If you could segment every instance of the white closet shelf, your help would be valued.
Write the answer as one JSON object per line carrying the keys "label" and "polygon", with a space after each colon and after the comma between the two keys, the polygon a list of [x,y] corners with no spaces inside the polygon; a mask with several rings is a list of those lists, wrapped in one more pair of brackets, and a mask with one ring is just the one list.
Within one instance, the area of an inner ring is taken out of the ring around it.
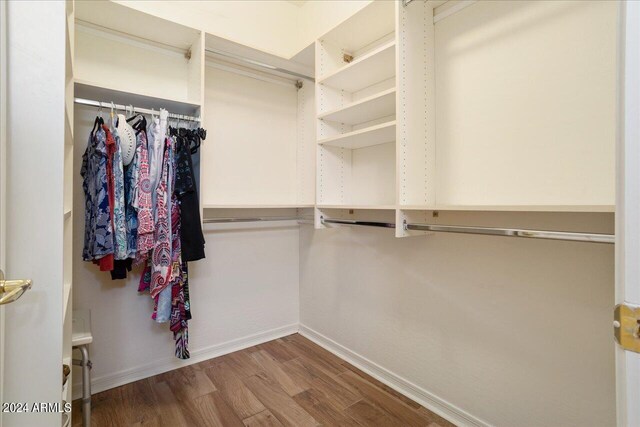
{"label": "white closet shelf", "polygon": [[316,205],[312,204],[248,204],[205,204],[202,209],[283,209],[306,208],[312,208]]}
{"label": "white closet shelf", "polygon": [[326,42],[339,47],[347,52],[355,52],[365,47],[374,41],[379,40],[394,32],[395,28],[395,2],[389,1],[374,1],[369,4],[328,32],[320,38],[320,42]]}
{"label": "white closet shelf", "polygon": [[78,1],[75,6],[75,17],[77,21],[89,23],[110,33],[117,33],[138,38],[144,41],[172,47],[177,49],[188,50],[199,37],[200,31],[180,24],[151,15],[112,1]]}
{"label": "white closet shelf", "polygon": [[395,114],[396,110],[396,88],[389,89],[349,104],[343,107],[319,115],[318,118],[324,120],[354,125],[355,124],[368,122],[377,119]]}
{"label": "white closet shelf", "polygon": [[372,126],[362,129],[318,140],[318,144],[322,145],[333,146],[351,149],[355,149],[382,144],[395,141],[396,137],[396,120]]}
{"label": "white closet shelf", "polygon": [[71,217],[72,210],[70,209],[66,209],[64,212],[63,216],[65,220]]}
{"label": "white closet shelf", "polygon": [[615,212],[615,205],[399,205],[397,209],[404,210],[426,210],[431,211],[435,210],[446,211],[489,211],[512,212],[574,212],[611,213]]}
{"label": "white closet shelf", "polygon": [[380,82],[386,80],[395,76],[395,49],[396,45],[395,40],[386,43],[355,59],[350,63],[340,68],[327,76],[322,76],[317,82],[322,84],[338,89],[354,92]]}
{"label": "white closet shelf", "polygon": [[322,209],[337,209],[370,210],[395,210],[397,205],[343,205],[337,204],[339,205],[317,205],[317,208]]}
{"label": "white closet shelf", "polygon": [[104,85],[100,83],[79,79],[75,79],[75,97],[80,98],[126,105],[131,105],[142,108],[155,109],[164,108],[173,113],[188,115],[195,115],[200,108],[200,104],[186,99],[168,98],[164,97],[160,94],[133,92],[111,85]]}

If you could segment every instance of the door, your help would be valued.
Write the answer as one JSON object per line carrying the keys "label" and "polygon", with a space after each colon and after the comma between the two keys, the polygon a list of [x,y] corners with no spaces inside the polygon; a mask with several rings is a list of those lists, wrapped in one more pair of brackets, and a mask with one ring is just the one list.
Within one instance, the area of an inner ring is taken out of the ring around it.
{"label": "door", "polygon": [[[58,409],[62,399],[63,317],[63,206],[65,150],[65,76],[66,22],[65,3],[60,1],[1,1],[0,37],[2,48],[0,66],[2,83],[0,101],[0,251],[0,263],[9,279],[33,279],[33,287],[14,301],[0,307],[0,388],[2,407],[0,422],[3,427],[26,426],[61,426],[62,416]],[[0,297],[9,297],[5,291]]]}
{"label": "door", "polygon": [[[640,309],[634,311],[634,307],[640,307],[640,3],[634,1],[620,2],[620,9],[619,123],[617,165],[616,250],[616,304],[626,305],[629,309],[620,317],[616,315],[616,336],[620,339],[621,333],[628,332],[626,346],[616,345],[617,412],[618,426],[640,426],[640,341],[637,337],[640,323]],[[627,324],[622,319],[626,316],[631,322]]]}

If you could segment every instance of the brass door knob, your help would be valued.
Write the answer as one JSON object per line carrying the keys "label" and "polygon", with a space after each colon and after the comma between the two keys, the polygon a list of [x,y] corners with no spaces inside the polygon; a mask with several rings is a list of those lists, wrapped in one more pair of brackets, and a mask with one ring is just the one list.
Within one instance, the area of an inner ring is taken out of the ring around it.
{"label": "brass door knob", "polygon": [[32,285],[32,281],[28,279],[14,280],[4,280],[4,272],[0,269],[0,305],[7,304],[15,301],[21,297],[23,293],[30,289]]}

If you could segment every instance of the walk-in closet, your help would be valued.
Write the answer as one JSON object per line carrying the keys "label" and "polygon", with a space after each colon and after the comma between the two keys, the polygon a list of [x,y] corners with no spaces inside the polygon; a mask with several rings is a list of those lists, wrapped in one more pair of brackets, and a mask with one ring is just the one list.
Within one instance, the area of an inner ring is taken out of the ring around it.
{"label": "walk-in closet", "polygon": [[639,1],[351,0],[252,1],[8,0],[0,3],[0,398],[0,426],[373,426],[638,427],[640,423],[640,7]]}

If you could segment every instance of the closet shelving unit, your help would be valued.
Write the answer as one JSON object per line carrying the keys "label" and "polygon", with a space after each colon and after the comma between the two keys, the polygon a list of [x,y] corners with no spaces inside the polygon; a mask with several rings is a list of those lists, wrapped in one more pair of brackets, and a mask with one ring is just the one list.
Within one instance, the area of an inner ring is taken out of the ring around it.
{"label": "closet shelving unit", "polygon": [[368,212],[372,210],[391,211],[396,208],[395,191],[395,146],[398,132],[396,112],[398,102],[397,83],[397,45],[398,41],[395,18],[396,2],[373,2],[343,22],[316,41],[316,124],[317,132],[316,193],[316,227],[323,228],[319,218],[323,215],[340,215],[351,210],[362,210]]}
{"label": "closet shelving unit", "polygon": [[[83,89],[83,95],[94,94],[94,99],[104,101],[99,96],[113,93],[130,96],[119,97],[121,103],[145,107],[154,107],[153,102],[164,101],[155,104],[155,108],[163,107],[178,113],[196,113],[202,104],[203,35],[201,31],[143,13],[110,1],[98,2],[78,2],[76,6],[76,87]],[[140,104],[145,98],[149,98],[148,105]],[[175,111],[176,107],[184,110]]]}
{"label": "closet shelving unit", "polygon": [[[615,211],[614,175],[615,154],[615,115],[601,114],[603,105],[616,105],[608,86],[615,87],[615,71],[602,64],[615,64],[614,58],[602,57],[607,47],[566,55],[567,47],[562,45],[546,46],[536,31],[523,31],[504,37],[517,38],[508,44],[488,41],[474,50],[461,50],[465,39],[486,40],[488,32],[500,33],[498,24],[489,21],[479,27],[476,23],[503,12],[505,5],[471,1],[415,2],[397,9],[402,34],[399,38],[400,72],[399,93],[405,94],[398,120],[399,134],[408,136],[398,142],[398,222],[456,223],[462,225],[533,227],[538,226],[573,230],[576,225],[564,221],[570,214],[575,219],[597,215],[609,215]],[[586,23],[575,21],[555,24],[547,35],[571,43],[566,36]],[[515,46],[524,46],[542,54],[546,59],[536,56],[537,63],[555,63],[557,68],[569,70],[567,75],[528,65],[527,61],[533,54],[525,49],[515,50]],[[593,77],[570,71],[582,69],[581,62],[586,55],[590,64],[601,64],[600,74],[604,79],[596,82]],[[417,80],[402,88],[409,67],[424,69],[423,86]],[[576,86],[598,88],[599,94],[583,92],[583,98],[579,100],[570,95]],[[535,93],[513,107],[513,95]],[[593,40],[582,44],[597,46],[608,44],[593,34]],[[424,111],[411,107],[419,97],[424,97]],[[522,84],[522,76],[535,75],[530,88]],[[496,74],[491,58],[501,58],[501,70]],[[408,125],[419,118],[416,112],[421,116],[422,130]],[[552,103],[552,99],[571,99],[570,104]],[[397,228],[397,237],[415,234]],[[583,153],[579,161],[575,156],[576,149]],[[415,26],[411,22],[421,22],[421,31]]]}
{"label": "closet shelving unit", "polygon": [[[75,97],[157,110],[163,108],[175,113],[202,117],[202,126],[209,132],[199,151],[196,168],[200,176],[200,195],[204,218],[226,217],[232,212],[240,216],[268,215],[297,216],[309,214],[315,205],[315,82],[302,77],[314,75],[314,43],[289,60],[132,9],[119,3],[105,2],[80,2],[76,5],[75,30],[77,34],[75,74],[71,90]],[[101,110],[76,104],[76,118],[68,121],[81,141],[76,146],[76,158],[81,156],[93,118]],[[274,65],[276,69],[266,73],[259,63]],[[79,188],[75,188],[78,210],[83,196]],[[108,119],[109,108],[102,108],[101,114]],[[277,69],[288,70],[298,74],[293,76]],[[75,227],[82,227],[78,219]]]}
{"label": "closet shelving unit", "polygon": [[[542,71],[549,83],[539,83],[545,95],[511,109],[499,84],[520,81],[507,73],[496,82],[494,70],[486,58],[514,56],[502,43],[488,43],[475,50],[459,52],[470,32],[484,30],[476,24],[486,16],[499,13],[504,5],[452,0],[423,2],[373,2],[320,38],[316,44],[317,133],[318,137],[316,228],[324,228],[320,218],[371,220],[373,211],[395,210],[396,236],[401,237],[426,233],[404,230],[403,223],[430,223],[501,226],[487,219],[486,213],[516,227],[526,228],[537,225],[536,215],[545,217],[540,226],[573,228],[562,219],[567,215],[605,215],[614,212],[614,192],[613,179],[615,124],[611,116],[597,123],[586,117],[598,117],[594,95],[569,109],[574,121],[593,127],[593,131],[584,131],[555,122],[553,127],[538,125],[532,130],[531,120],[550,108],[544,102],[557,96],[552,91],[571,86],[572,77],[562,81]],[[566,70],[580,69],[578,56],[564,60]],[[525,32],[525,46],[535,46],[536,32]],[[572,154],[576,147],[584,147],[585,157],[577,162]],[[484,127],[478,118],[478,111],[493,124],[493,128]],[[530,130],[527,135],[538,135],[537,141],[526,140],[518,128]],[[593,54],[592,63],[614,63]],[[530,73],[520,57],[520,75]],[[604,75],[614,80],[613,70],[602,69]],[[473,79],[465,78],[464,69],[472,70]],[[499,119],[508,114],[517,124]],[[555,117],[567,116],[567,111],[557,111]],[[593,79],[579,84],[593,87]],[[608,126],[611,132],[604,134],[599,130]],[[549,179],[559,184],[549,188]],[[557,55],[553,48],[544,54]],[[586,187],[594,183],[596,192]],[[492,165],[488,170],[482,161]]]}

